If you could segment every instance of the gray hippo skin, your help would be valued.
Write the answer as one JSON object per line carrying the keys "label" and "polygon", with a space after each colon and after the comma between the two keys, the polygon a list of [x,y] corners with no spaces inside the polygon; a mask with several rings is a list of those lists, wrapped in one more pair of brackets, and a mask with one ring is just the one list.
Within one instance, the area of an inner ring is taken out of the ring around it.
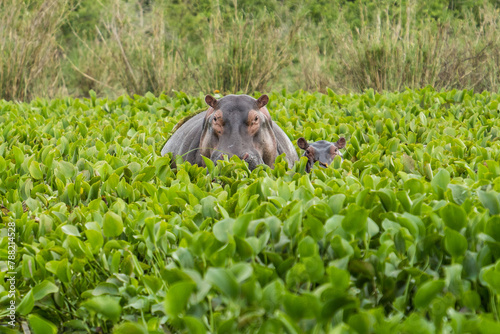
{"label": "gray hippo skin", "polygon": [[279,126],[273,122],[266,107],[269,100],[268,95],[263,95],[258,99],[245,95],[229,95],[218,100],[208,94],[205,99],[209,109],[194,116],[181,125],[168,140],[161,151],[162,157],[171,151],[175,155],[181,155],[185,161],[201,166],[205,166],[202,155],[208,157],[214,162],[223,159],[223,155],[231,156],[236,155],[247,162],[250,169],[254,169],[260,164],[265,164],[273,167],[277,156],[284,153],[290,167],[298,160],[298,156],[291,141]]}
{"label": "gray hippo skin", "polygon": [[322,167],[328,167],[332,162],[334,158],[338,155],[342,158],[343,156],[340,149],[345,147],[347,141],[343,137],[334,143],[322,140],[317,142],[309,143],[302,137],[297,140],[297,144],[301,149],[305,151],[303,155],[308,158],[308,162],[306,166],[306,170],[308,173],[311,171],[312,167],[316,161],[319,161],[319,165]]}

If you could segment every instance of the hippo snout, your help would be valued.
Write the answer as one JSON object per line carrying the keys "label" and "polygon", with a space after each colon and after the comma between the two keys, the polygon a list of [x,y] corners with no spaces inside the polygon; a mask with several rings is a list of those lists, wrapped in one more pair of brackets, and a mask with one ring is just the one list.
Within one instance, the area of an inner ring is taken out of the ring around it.
{"label": "hippo snout", "polygon": [[248,164],[250,170],[257,168],[257,166],[264,163],[263,159],[260,156],[256,155],[250,155],[250,156],[245,159],[244,159]]}

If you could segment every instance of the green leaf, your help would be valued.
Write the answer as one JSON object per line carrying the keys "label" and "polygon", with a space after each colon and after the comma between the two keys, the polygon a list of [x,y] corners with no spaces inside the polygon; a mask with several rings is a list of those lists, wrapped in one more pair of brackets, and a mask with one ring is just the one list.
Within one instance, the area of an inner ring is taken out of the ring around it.
{"label": "green leaf", "polygon": [[450,181],[450,173],[445,169],[440,169],[438,173],[433,177],[431,181],[431,185],[433,189],[435,194],[439,196],[437,197],[440,199],[444,198],[444,192],[445,192]]}
{"label": "green leaf", "polygon": [[314,296],[310,294],[305,294],[298,296],[290,293],[286,293],[283,302],[285,310],[290,317],[295,320],[313,318],[319,314],[320,308],[320,303],[318,299]]}
{"label": "green leaf", "polygon": [[43,174],[41,170],[38,162],[34,161],[32,161],[29,167],[29,171],[31,175],[34,179],[39,180],[43,178]]}
{"label": "green leaf", "polygon": [[82,241],[77,238],[77,237],[69,235],[67,238],[69,248],[75,257],[84,259],[87,255],[87,251],[85,246]]}
{"label": "green leaf", "polygon": [[75,172],[75,168],[71,163],[64,161],[59,161],[58,163],[58,167],[57,167],[59,171],[65,178],[70,179],[74,176]]}
{"label": "green leaf", "polygon": [[205,278],[212,286],[214,286],[226,296],[234,300],[237,297],[239,289],[238,284],[234,276],[225,269],[221,268],[209,268],[206,273]]}
{"label": "green leaf", "polygon": [[230,270],[233,274],[238,284],[241,284],[253,275],[253,269],[251,265],[247,263],[238,263],[234,265],[233,265]]}
{"label": "green leaf", "polygon": [[17,307],[16,311],[21,315],[25,315],[29,314],[32,310],[34,306],[35,300],[33,296],[33,290],[31,289],[23,298]]}
{"label": "green leaf", "polygon": [[115,297],[107,296],[97,296],[99,297],[94,297],[82,303],[82,307],[92,312],[99,314],[105,318],[110,320],[115,323],[119,321],[122,311],[122,309],[119,303],[119,298]]}
{"label": "green leaf", "polygon": [[26,318],[28,318],[28,322],[33,334],[56,334],[57,332],[57,327],[51,322],[36,314],[31,314]]}
{"label": "green leaf", "polygon": [[464,255],[466,251],[468,246],[466,238],[460,233],[454,230],[450,229],[446,229],[445,234],[444,242],[445,248],[450,254],[453,258],[457,258]]}
{"label": "green leaf", "polygon": [[33,293],[34,300],[36,301],[41,299],[48,295],[54,293],[58,293],[59,289],[55,284],[47,280],[44,280],[44,281],[38,284],[32,289]]}
{"label": "green leaf", "polygon": [[479,317],[479,324],[478,333],[487,334],[496,334],[500,332],[500,323],[496,320],[490,319],[489,316],[491,315],[483,315]]}
{"label": "green leaf", "polygon": [[7,163],[5,159],[0,155],[0,173],[3,173],[5,170],[7,166]]}
{"label": "green leaf", "polygon": [[414,304],[416,308],[423,309],[427,307],[438,294],[442,291],[446,284],[443,280],[431,280],[433,281],[428,281],[419,286],[415,295]]}
{"label": "green leaf", "polygon": [[481,276],[484,281],[492,290],[495,294],[500,295],[500,260],[498,260],[495,265],[492,265],[482,268],[480,276]]}
{"label": "green leaf", "polygon": [[318,219],[312,216],[307,216],[303,221],[303,226],[309,230],[311,235],[316,239],[314,240],[321,240],[323,237],[325,233],[323,223]]}
{"label": "green leaf", "polygon": [[493,215],[500,214],[500,202],[498,197],[498,193],[492,191],[488,192],[483,191],[478,189],[477,193],[480,201],[484,207],[488,209],[491,215]]}
{"label": "green leaf", "polygon": [[210,195],[200,200],[200,204],[202,205],[202,212],[204,217],[209,217],[214,218],[217,216],[217,212],[215,210],[215,206],[217,202],[216,198]]}
{"label": "green leaf", "polygon": [[371,331],[371,321],[370,317],[367,313],[363,312],[352,315],[351,318],[350,316],[348,323],[350,327],[355,329],[357,333],[370,333]]}
{"label": "green leaf", "polygon": [[21,165],[24,161],[24,155],[23,151],[16,146],[14,146],[11,148],[11,152],[13,153],[16,165],[17,166]]}
{"label": "green leaf", "polygon": [[102,233],[94,230],[86,230],[85,233],[87,239],[86,243],[90,246],[91,249],[94,254],[98,253],[99,251],[102,247],[104,242],[103,238]]}
{"label": "green leaf", "polygon": [[310,282],[316,283],[322,280],[325,272],[324,267],[323,261],[319,255],[318,255],[310,257],[306,257],[300,260],[304,263]]}
{"label": "green leaf", "polygon": [[316,241],[311,237],[309,236],[304,237],[299,243],[298,250],[300,257],[308,257],[316,255],[318,253],[318,249]]}
{"label": "green leaf", "polygon": [[229,219],[224,219],[216,223],[213,227],[213,233],[217,240],[223,243],[227,243],[229,240],[229,236],[233,234],[233,229],[234,219],[228,218]]}
{"label": "green leaf", "polygon": [[391,211],[395,211],[396,207],[396,197],[393,191],[388,189],[382,189],[375,192],[379,197],[385,211],[389,212]]}
{"label": "green leaf", "polygon": [[331,267],[328,267],[327,271],[330,281],[332,285],[337,291],[342,292],[347,291],[350,285],[350,275],[348,271],[341,269],[338,268],[334,266],[329,266]]}
{"label": "green leaf", "polygon": [[282,301],[285,293],[285,288],[281,280],[277,279],[265,286],[262,292],[262,305],[267,312],[272,312],[278,308],[282,305]]}
{"label": "green leaf", "polygon": [[162,281],[160,278],[152,276],[144,275],[142,278],[143,281],[145,286],[146,287],[150,290],[152,294],[156,294],[162,287],[163,286]]}
{"label": "green leaf", "polygon": [[211,175],[213,174],[215,166],[214,162],[209,158],[202,155],[203,156],[201,156],[204,162],[206,167],[207,167],[207,172]]}
{"label": "green leaf", "polygon": [[362,231],[366,229],[367,225],[367,220],[369,211],[361,207],[356,204],[351,204],[348,208],[345,216],[342,221],[342,228],[346,231],[352,234],[355,234]]}
{"label": "green leaf", "polygon": [[343,207],[344,202],[346,198],[347,197],[343,194],[336,194],[332,196],[331,196],[328,201],[328,205],[329,205],[334,215],[339,213]]}
{"label": "green leaf", "polygon": [[122,233],[124,228],[122,218],[117,214],[111,211],[109,211],[104,215],[103,224],[103,232],[106,237],[114,237],[118,236]]}
{"label": "green leaf", "polygon": [[480,308],[481,304],[481,299],[479,295],[476,291],[469,290],[464,293],[463,298],[463,305],[467,307],[472,310],[477,310]]}
{"label": "green leaf", "polygon": [[250,222],[252,220],[253,214],[254,213],[247,213],[245,214],[239,215],[234,222],[233,227],[233,231],[234,235],[239,237],[241,238],[245,238],[247,234],[247,230]]}
{"label": "green leaf", "polygon": [[110,125],[108,125],[104,128],[103,133],[103,137],[106,143],[108,143],[112,141],[114,137],[114,130],[112,126]]}
{"label": "green leaf", "polygon": [[92,294],[92,295],[96,296],[105,295],[119,295],[118,287],[114,284],[106,282],[101,282],[93,289]]}
{"label": "green leaf", "polygon": [[185,324],[187,328],[189,333],[198,334],[203,334],[207,333],[207,331],[202,321],[199,319],[195,317],[191,316],[187,316],[183,318]]}
{"label": "green leaf", "polygon": [[79,237],[81,236],[79,231],[77,227],[73,225],[65,225],[61,227],[61,229],[66,235],[70,235],[74,236]]}
{"label": "green leaf", "polygon": [[145,327],[138,323],[128,322],[126,322],[114,327],[113,332],[113,334],[147,334],[149,333],[147,329]]}
{"label": "green leaf", "polygon": [[470,198],[470,190],[466,187],[462,185],[458,184],[449,184],[448,187],[452,191],[452,195],[453,199],[458,205],[462,205],[469,196]]}
{"label": "green leaf", "polygon": [[486,223],[484,232],[490,236],[498,242],[500,242],[500,216],[492,216]]}
{"label": "green leaf", "polygon": [[467,222],[467,214],[463,208],[453,203],[449,203],[440,209],[440,215],[444,222],[446,226],[457,231],[459,231],[466,226]]}
{"label": "green leaf", "polygon": [[187,305],[189,298],[195,289],[197,285],[193,282],[189,281],[182,281],[173,284],[169,288],[166,295],[165,302],[165,309],[167,314],[172,317],[178,317],[184,310]]}
{"label": "green leaf", "polygon": [[302,222],[302,211],[300,211],[296,213],[287,218],[284,222],[284,232],[288,237],[292,237],[296,235]]}
{"label": "green leaf", "polygon": [[335,253],[339,258],[350,257],[354,254],[354,250],[352,246],[349,243],[349,242],[338,235],[334,236],[331,242],[332,249],[333,249]]}

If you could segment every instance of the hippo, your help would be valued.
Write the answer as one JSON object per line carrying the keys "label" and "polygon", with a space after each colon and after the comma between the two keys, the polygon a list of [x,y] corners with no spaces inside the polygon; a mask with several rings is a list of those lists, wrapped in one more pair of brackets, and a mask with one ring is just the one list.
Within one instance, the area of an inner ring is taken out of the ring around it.
{"label": "hippo", "polygon": [[334,158],[338,155],[342,158],[343,156],[340,150],[345,147],[346,143],[346,139],[342,137],[338,141],[334,143],[323,140],[318,141],[313,143],[309,143],[302,137],[297,140],[298,147],[305,151],[303,156],[307,156],[308,160],[306,167],[306,171],[309,173],[311,171],[313,164],[317,161],[319,161],[319,165],[323,167],[328,167],[332,162]]}
{"label": "hippo", "polygon": [[234,155],[247,162],[250,169],[255,169],[258,165],[263,164],[273,167],[277,156],[284,153],[289,166],[293,166],[294,162],[298,160],[298,156],[291,141],[280,127],[272,120],[269,112],[266,107],[269,100],[268,95],[263,95],[256,99],[247,95],[227,95],[218,100],[210,95],[206,95],[205,101],[209,108],[205,111],[195,115],[183,123],[178,124],[173,134],[167,141],[161,151],[162,157],[171,151],[175,155],[181,155],[185,161],[206,167],[202,156],[210,158],[215,164],[217,160],[222,160],[224,155],[230,157]]}

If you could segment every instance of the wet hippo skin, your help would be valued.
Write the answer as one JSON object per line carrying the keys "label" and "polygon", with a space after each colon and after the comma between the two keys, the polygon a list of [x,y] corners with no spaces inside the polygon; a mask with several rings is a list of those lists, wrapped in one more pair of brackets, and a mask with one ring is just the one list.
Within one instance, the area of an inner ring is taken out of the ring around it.
{"label": "wet hippo skin", "polygon": [[203,155],[215,162],[222,159],[225,154],[229,157],[236,155],[247,162],[250,169],[254,169],[260,164],[266,164],[272,167],[277,156],[284,153],[290,167],[299,159],[291,141],[279,126],[272,120],[266,105],[269,100],[268,95],[263,95],[258,99],[245,95],[228,95],[218,100],[207,94],[205,101],[209,107],[207,110],[194,116],[178,127],[178,128],[168,140],[161,151],[162,156],[170,152],[174,155],[181,155],[184,160],[204,167]]}

